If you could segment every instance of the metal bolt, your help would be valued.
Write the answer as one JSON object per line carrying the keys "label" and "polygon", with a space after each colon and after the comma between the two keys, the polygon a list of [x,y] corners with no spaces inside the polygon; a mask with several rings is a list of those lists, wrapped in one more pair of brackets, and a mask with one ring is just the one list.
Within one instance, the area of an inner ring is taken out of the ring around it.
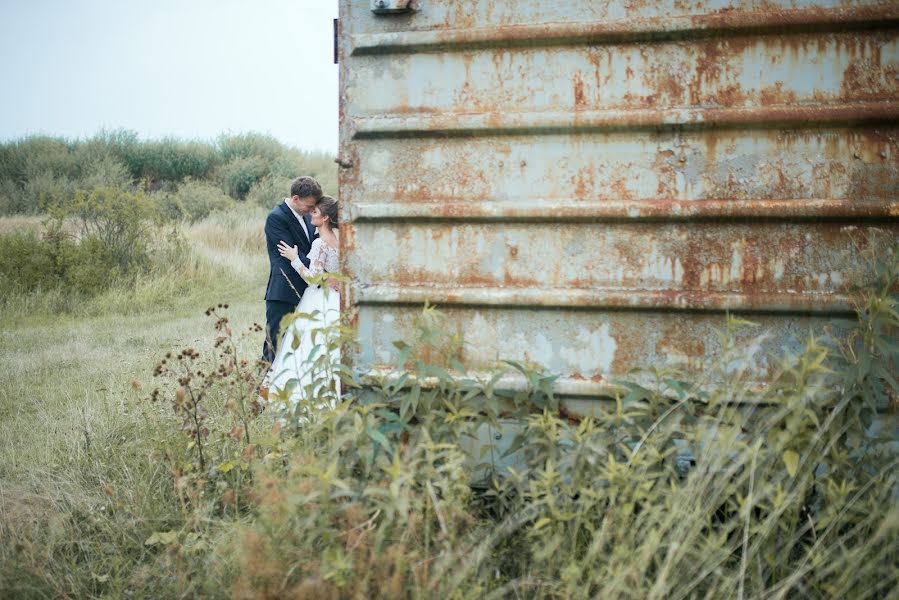
{"label": "metal bolt", "polygon": [[879,154],[880,157],[884,159],[888,158],[887,157],[887,153],[885,151],[881,151]]}

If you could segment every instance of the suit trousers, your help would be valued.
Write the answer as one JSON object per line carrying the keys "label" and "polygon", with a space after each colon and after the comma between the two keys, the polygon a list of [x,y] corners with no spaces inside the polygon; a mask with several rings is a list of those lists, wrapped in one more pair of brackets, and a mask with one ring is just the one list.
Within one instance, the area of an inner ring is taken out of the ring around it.
{"label": "suit trousers", "polygon": [[262,360],[269,365],[274,361],[281,332],[281,322],[284,317],[294,311],[297,305],[296,303],[266,300],[266,338],[264,342],[263,349]]}

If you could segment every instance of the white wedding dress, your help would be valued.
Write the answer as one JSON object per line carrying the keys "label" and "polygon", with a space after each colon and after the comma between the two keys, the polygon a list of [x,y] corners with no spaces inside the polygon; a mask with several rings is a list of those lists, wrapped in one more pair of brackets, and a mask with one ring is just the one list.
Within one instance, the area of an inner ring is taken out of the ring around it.
{"label": "white wedding dress", "polygon": [[312,400],[311,409],[336,405],[340,394],[340,380],[331,368],[340,361],[339,334],[335,329],[339,319],[340,294],[323,283],[318,286],[322,273],[335,273],[339,271],[339,252],[320,239],[313,240],[309,254],[310,267],[306,268],[297,257],[290,265],[309,283],[294,314],[286,318],[295,318],[286,329],[279,343],[276,357],[266,378],[270,401],[283,407],[296,407],[304,398]]}

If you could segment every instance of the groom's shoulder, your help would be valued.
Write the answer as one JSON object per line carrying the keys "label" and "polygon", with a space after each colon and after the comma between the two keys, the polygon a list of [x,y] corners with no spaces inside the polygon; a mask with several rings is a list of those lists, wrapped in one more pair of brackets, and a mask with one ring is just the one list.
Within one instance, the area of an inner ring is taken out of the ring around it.
{"label": "groom's shoulder", "polygon": [[284,216],[284,212],[283,208],[284,204],[282,200],[274,207],[271,210],[268,214],[267,219],[277,218],[281,218]]}

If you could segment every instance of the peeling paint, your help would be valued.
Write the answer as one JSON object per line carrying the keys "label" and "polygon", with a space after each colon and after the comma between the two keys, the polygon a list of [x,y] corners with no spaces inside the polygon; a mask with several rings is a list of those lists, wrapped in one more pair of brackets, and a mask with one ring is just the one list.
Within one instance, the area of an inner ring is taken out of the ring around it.
{"label": "peeling paint", "polygon": [[888,3],[847,0],[698,0],[674,2],[576,0],[535,4],[506,0],[424,2],[420,12],[398,19],[373,17],[366,3],[341,0],[341,154],[354,163],[340,172],[340,198],[345,211],[344,267],[353,282],[344,301],[360,330],[359,366],[389,364],[393,339],[410,336],[412,317],[424,300],[439,301],[453,329],[464,333],[466,364],[487,369],[499,358],[532,360],[571,380],[614,377],[637,365],[700,370],[721,348],[716,334],[726,311],[747,313],[768,331],[752,369],[770,377],[774,355],[799,351],[807,332],[850,314],[849,286],[870,277],[870,257],[899,237],[899,9]]}
{"label": "peeling paint", "polygon": [[582,331],[578,333],[571,346],[563,346],[560,350],[559,355],[579,372],[585,375],[597,375],[608,374],[614,361],[617,344],[614,338],[610,335],[608,323],[603,323],[596,331]]}

